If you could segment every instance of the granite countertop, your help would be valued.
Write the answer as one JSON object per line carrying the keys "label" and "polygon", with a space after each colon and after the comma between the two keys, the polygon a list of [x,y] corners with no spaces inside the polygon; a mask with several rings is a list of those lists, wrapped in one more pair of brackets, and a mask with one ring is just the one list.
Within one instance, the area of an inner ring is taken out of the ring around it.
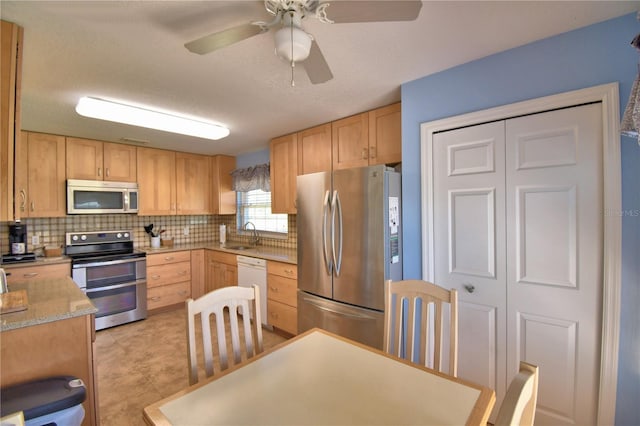
{"label": "granite countertop", "polygon": [[63,278],[36,280],[35,282],[19,283],[9,285],[9,290],[14,291],[25,289],[27,293],[28,306],[26,310],[0,315],[1,328],[2,332],[21,328],[70,318],[93,314],[98,311],[86,296],[70,277]]}
{"label": "granite countertop", "polygon": [[292,249],[263,246],[257,246],[244,249],[235,249],[231,247],[249,247],[246,243],[230,241],[223,245],[216,242],[207,242],[175,245],[171,247],[150,248],[149,246],[137,248],[144,251],[149,255],[157,253],[165,253],[175,251],[203,249],[207,249],[221,251],[239,255],[242,255],[293,264],[297,264],[297,249]]}
{"label": "granite countertop", "polygon": [[55,264],[66,263],[70,263],[71,259],[66,256],[59,256],[57,257],[36,257],[35,261],[20,262],[12,263],[6,263],[0,264],[0,267],[6,269],[21,268],[21,267],[38,266]]}

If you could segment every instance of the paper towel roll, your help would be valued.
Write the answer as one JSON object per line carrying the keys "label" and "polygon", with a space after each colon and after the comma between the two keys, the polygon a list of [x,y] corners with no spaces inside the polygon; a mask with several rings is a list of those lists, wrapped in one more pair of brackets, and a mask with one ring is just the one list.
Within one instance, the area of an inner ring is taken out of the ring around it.
{"label": "paper towel roll", "polygon": [[222,224],[219,228],[219,241],[222,245],[223,244],[226,242],[226,225]]}

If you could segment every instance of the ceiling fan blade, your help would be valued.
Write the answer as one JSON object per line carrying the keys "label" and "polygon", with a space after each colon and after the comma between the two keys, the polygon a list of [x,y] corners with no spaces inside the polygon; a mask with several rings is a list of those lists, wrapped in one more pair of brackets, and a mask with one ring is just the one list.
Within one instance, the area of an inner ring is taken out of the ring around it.
{"label": "ceiling fan blade", "polygon": [[418,0],[407,0],[353,1],[348,0],[344,1],[332,1],[326,9],[327,18],[337,23],[377,22],[382,21],[411,21],[417,19],[422,6],[422,2]]}
{"label": "ceiling fan blade", "polygon": [[259,34],[267,31],[269,29],[249,23],[234,27],[215,33],[203,37],[189,42],[184,45],[189,51],[199,54],[206,54]]}
{"label": "ceiling fan blade", "polygon": [[333,75],[318,45],[313,39],[308,58],[302,63],[312,84],[318,84],[323,83],[332,79]]}

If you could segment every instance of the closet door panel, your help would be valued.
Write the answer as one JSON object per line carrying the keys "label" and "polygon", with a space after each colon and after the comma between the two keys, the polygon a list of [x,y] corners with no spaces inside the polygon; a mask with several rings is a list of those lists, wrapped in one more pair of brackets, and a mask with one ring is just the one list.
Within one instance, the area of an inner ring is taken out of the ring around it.
{"label": "closet door panel", "polygon": [[603,192],[601,151],[602,147],[601,104],[586,105],[511,119],[506,121],[507,273],[507,355],[507,383],[516,374],[520,359],[540,365],[540,385],[536,424],[595,424],[597,415],[601,336],[603,217],[602,200]]}
{"label": "closet door panel", "polygon": [[505,391],[506,341],[506,305],[504,203],[504,122],[497,122],[444,132],[434,136],[434,231],[435,251],[434,278],[435,284],[448,288],[456,288],[459,292],[459,335],[458,376],[496,389],[497,398],[502,398]]}

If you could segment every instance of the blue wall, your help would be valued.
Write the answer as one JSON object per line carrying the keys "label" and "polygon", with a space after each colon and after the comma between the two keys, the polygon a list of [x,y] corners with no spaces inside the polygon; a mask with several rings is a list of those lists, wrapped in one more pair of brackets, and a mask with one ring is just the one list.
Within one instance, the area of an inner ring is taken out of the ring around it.
{"label": "blue wall", "polygon": [[246,168],[261,164],[269,163],[270,161],[269,150],[257,151],[239,155],[236,158],[236,168]]}
{"label": "blue wall", "polygon": [[[403,219],[404,278],[421,278],[421,227],[420,148],[420,123],[544,96],[612,82],[619,82],[621,113],[625,108],[637,69],[638,55],[629,43],[640,30],[636,16],[632,14],[580,29],[497,54],[410,82],[402,85]],[[640,147],[631,138],[622,138],[623,220],[623,253],[621,331],[616,418],[617,425],[640,425],[640,188]]]}

